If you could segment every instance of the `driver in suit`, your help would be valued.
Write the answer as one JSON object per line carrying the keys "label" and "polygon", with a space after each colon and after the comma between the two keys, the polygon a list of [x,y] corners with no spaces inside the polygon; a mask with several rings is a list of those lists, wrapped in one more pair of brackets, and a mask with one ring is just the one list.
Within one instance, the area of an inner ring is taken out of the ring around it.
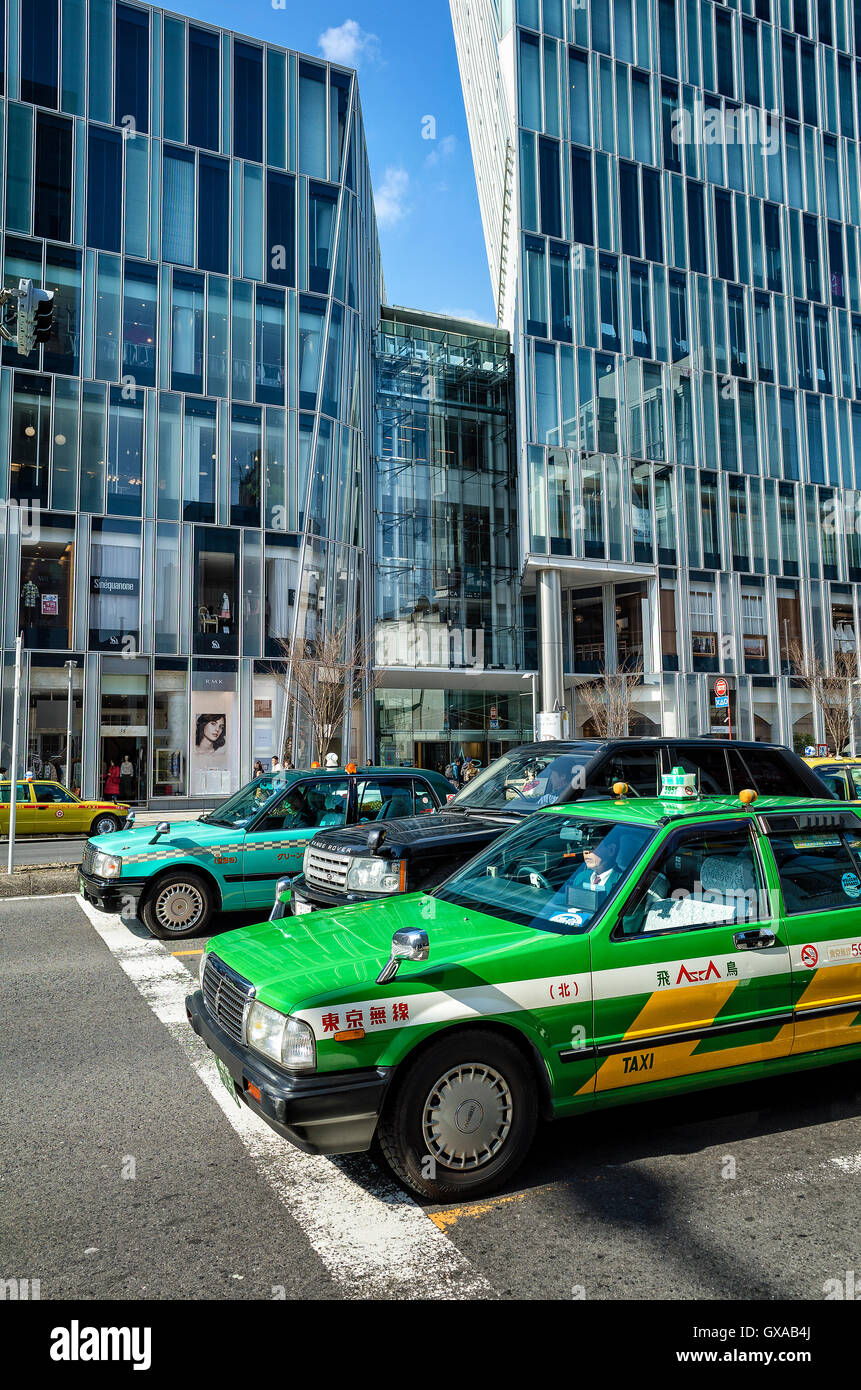
{"label": "driver in suit", "polygon": [[609,892],[617,883],[623,872],[617,862],[618,844],[612,836],[606,836],[601,842],[584,852],[584,862],[575,871],[568,883],[568,887],[595,892]]}

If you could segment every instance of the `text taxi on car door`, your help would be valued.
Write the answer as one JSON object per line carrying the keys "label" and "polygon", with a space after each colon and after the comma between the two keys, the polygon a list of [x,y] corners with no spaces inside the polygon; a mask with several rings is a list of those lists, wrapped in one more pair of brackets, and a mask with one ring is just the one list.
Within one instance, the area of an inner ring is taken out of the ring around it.
{"label": "text taxi on car door", "polygon": [[349,764],[336,770],[293,770],[260,776],[199,819],[124,830],[88,841],[79,873],[80,893],[92,904],[108,912],[139,913],[146,926],[160,938],[180,938],[203,931],[215,910],[271,909],[279,877],[299,872],[307,842],[322,828],[435,811],[451,793],[451,784],[438,773],[416,768],[361,768]]}
{"label": "text taxi on car door", "polygon": [[[107,834],[117,830],[124,824],[129,812],[127,805],[109,800],[84,801],[55,781],[27,780],[17,782],[15,826],[16,835],[78,834],[91,835]],[[10,826],[10,781],[0,782],[0,833],[8,835]]]}
{"label": "text taxi on car door", "polygon": [[537,1119],[861,1058],[861,816],[827,799],[697,797],[694,776],[666,774],[662,798],[628,798],[626,784],[615,784],[615,799],[548,807],[507,832],[432,892],[274,920],[217,937],[201,959],[200,988],[186,1000],[190,1024],[212,1050],[229,1090],[283,1136],[310,1153],[366,1151],[375,1135],[390,1166],[407,1186],[438,1201],[482,1193],[507,1181],[530,1147]]}

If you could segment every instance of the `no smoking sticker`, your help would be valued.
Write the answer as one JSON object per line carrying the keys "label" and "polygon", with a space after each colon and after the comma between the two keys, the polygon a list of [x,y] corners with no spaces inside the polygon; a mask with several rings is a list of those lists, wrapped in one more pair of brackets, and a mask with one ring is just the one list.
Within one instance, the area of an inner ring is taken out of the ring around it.
{"label": "no smoking sticker", "polygon": [[803,947],[801,951],[801,960],[804,965],[810,968],[815,967],[818,961],[818,952],[815,946],[808,944]]}

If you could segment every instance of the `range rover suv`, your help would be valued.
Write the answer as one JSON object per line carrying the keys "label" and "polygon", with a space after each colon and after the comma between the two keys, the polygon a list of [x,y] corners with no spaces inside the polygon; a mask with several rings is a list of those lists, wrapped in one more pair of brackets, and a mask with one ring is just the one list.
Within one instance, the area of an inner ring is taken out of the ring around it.
{"label": "range rover suv", "polygon": [[304,856],[302,873],[293,879],[290,903],[294,914],[380,899],[397,893],[431,889],[510,826],[546,805],[584,797],[609,796],[614,782],[627,782],[631,796],[658,796],[662,775],[677,767],[698,774],[701,795],[731,795],[750,787],[762,795],[823,797],[823,783],[803,759],[785,747],[757,742],[659,738],[532,743],[513,749],[476,776],[439,811],[428,815],[389,818],[382,824],[367,823],[317,833],[309,843]]}

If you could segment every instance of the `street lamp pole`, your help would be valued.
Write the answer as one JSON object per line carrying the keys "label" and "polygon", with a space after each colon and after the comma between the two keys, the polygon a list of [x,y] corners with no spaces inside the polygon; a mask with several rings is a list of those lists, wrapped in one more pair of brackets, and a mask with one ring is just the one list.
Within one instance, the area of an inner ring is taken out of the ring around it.
{"label": "street lamp pole", "polygon": [[17,800],[17,774],[20,713],[22,651],[22,636],[20,632],[16,640],[12,740],[11,748],[10,787],[10,810],[7,872],[10,876],[13,871]]}
{"label": "street lamp pole", "polygon": [[73,726],[73,673],[77,664],[71,660],[65,663],[68,675],[67,696],[67,735],[65,785],[69,792],[72,788],[72,748]]}

